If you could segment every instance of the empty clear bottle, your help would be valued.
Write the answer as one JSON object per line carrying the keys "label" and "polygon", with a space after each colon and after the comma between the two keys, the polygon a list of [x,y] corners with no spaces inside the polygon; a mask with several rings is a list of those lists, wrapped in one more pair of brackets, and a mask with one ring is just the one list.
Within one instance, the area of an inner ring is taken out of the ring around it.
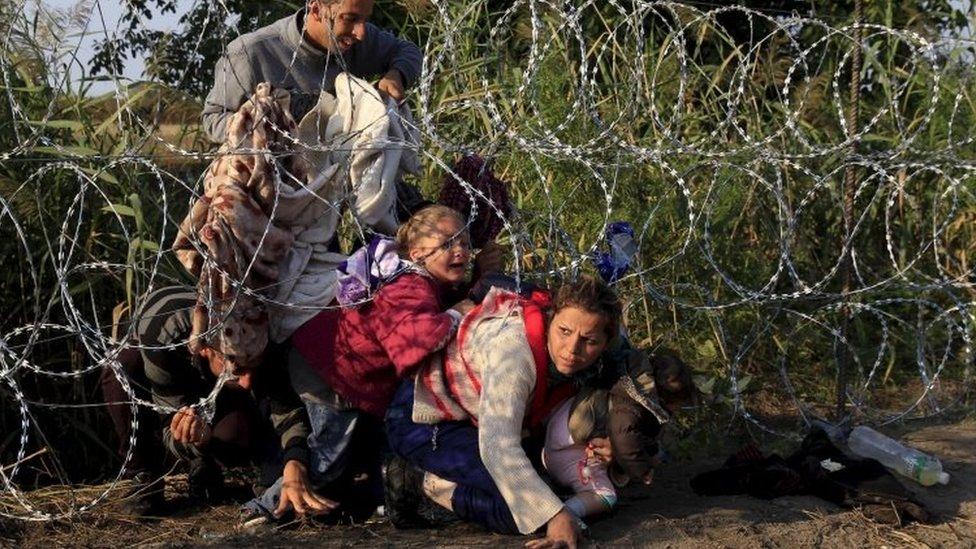
{"label": "empty clear bottle", "polygon": [[937,483],[947,484],[949,480],[949,474],[943,471],[941,463],[938,459],[906,446],[866,426],[858,426],[853,429],[848,439],[848,446],[856,454],[862,457],[874,459],[891,469],[904,476],[912,479],[924,486],[930,486]]}

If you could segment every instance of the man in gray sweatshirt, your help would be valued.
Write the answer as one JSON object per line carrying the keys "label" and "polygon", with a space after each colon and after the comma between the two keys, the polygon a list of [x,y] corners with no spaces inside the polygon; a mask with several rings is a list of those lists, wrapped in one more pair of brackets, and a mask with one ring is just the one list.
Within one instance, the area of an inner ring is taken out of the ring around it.
{"label": "man in gray sweatshirt", "polygon": [[266,82],[291,92],[291,112],[297,121],[314,107],[321,91],[334,92],[334,81],[337,74],[344,71],[363,79],[381,75],[377,86],[381,92],[399,101],[404,97],[404,89],[414,84],[419,77],[422,55],[417,46],[375,26],[367,21],[373,10],[373,0],[308,0],[306,7],[295,14],[233,40],[215,67],[215,82],[206,99],[203,114],[204,129],[211,140],[220,143],[224,141],[226,124],[239,107],[252,95],[257,84]]}

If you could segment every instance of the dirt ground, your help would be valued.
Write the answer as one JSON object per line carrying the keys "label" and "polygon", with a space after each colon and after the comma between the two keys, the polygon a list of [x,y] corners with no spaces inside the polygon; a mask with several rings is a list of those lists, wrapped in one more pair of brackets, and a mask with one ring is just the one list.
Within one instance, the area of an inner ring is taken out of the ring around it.
{"label": "dirt ground", "polygon": [[[901,435],[910,444],[940,457],[952,478],[950,485],[927,488],[904,482],[938,518],[930,525],[915,524],[897,528],[877,524],[855,510],[844,510],[813,497],[785,497],[768,502],[747,497],[700,497],[691,492],[688,480],[696,474],[719,466],[725,456],[715,456],[689,463],[672,464],[659,470],[653,487],[624,491],[616,515],[592,524],[584,547],[663,547],[682,549],[760,547],[976,547],[976,420],[970,419],[957,424],[916,426]],[[435,530],[398,531],[381,518],[356,526],[324,526],[304,523],[256,533],[235,531],[236,506],[231,504],[208,508],[185,506],[162,520],[137,522],[120,515],[111,503],[70,522],[40,524],[0,523],[0,546],[78,546],[279,547],[302,546],[327,547],[520,547],[525,538],[487,534],[472,525],[455,524]]]}

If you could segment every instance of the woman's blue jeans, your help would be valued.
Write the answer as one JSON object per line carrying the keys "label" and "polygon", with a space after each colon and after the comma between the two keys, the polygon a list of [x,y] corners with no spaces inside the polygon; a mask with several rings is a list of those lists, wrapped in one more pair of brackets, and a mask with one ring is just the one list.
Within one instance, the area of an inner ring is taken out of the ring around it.
{"label": "woman's blue jeans", "polygon": [[456,515],[462,519],[481,524],[492,531],[507,534],[517,534],[518,530],[508,507],[480,457],[477,428],[467,421],[441,422],[437,424],[419,424],[412,421],[414,394],[414,381],[408,378],[399,387],[387,412],[386,425],[388,440],[392,450],[416,467],[458,484],[452,496],[452,507]]}

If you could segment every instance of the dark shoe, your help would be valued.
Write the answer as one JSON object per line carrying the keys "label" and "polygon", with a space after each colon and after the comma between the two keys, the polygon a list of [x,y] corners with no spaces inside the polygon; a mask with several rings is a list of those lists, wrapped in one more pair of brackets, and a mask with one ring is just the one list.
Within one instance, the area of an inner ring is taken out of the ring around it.
{"label": "dark shoe", "polygon": [[419,508],[424,499],[422,490],[423,472],[413,467],[402,458],[395,455],[387,464],[384,479],[385,512],[391,523],[398,529],[410,529],[431,527],[430,523],[419,514]]}
{"label": "dark shoe", "polygon": [[135,517],[146,517],[158,515],[165,505],[164,492],[164,480],[148,472],[144,471],[135,474],[131,480],[131,485],[123,496],[121,507],[125,514]]}
{"label": "dark shoe", "polygon": [[220,498],[224,482],[223,473],[220,467],[212,458],[204,457],[198,457],[190,462],[188,477],[188,493],[190,498],[202,501],[215,501]]}
{"label": "dark shoe", "polygon": [[424,495],[423,501],[418,511],[418,513],[427,523],[431,528],[442,528],[460,522],[461,519],[452,511],[445,508],[433,501]]}
{"label": "dark shoe", "polygon": [[353,476],[348,483],[348,494],[355,497],[342,497],[342,494],[336,494],[336,500],[341,502],[337,510],[341,517],[340,522],[347,524],[362,524],[372,517],[380,506],[384,505],[384,486],[381,468],[377,466],[373,474],[361,473]]}

